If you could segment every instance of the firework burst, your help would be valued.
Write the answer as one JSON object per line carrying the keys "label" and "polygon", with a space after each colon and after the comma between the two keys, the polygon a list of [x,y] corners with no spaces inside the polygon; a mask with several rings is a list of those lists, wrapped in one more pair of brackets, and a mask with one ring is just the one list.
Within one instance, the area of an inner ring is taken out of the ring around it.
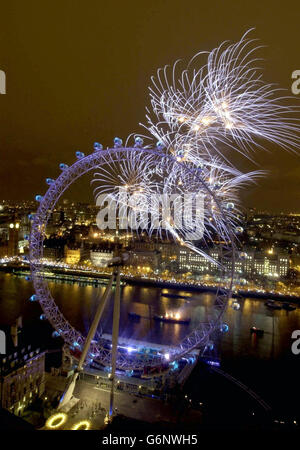
{"label": "firework burst", "polygon": [[[107,198],[118,202],[121,207],[128,207],[143,214],[157,215],[155,221],[144,220],[143,225],[151,235],[154,231],[162,236],[162,231],[198,252],[203,252],[187,237],[195,225],[191,214],[186,214],[182,223],[179,219],[182,209],[176,201],[172,218],[167,214],[158,215],[157,211],[170,209],[170,196],[174,195],[183,198],[189,195],[189,201],[193,202],[199,195],[203,197],[202,210],[203,233],[201,239],[204,246],[218,237],[228,243],[233,230],[241,230],[237,219],[240,213],[239,190],[264,173],[259,171],[244,174],[235,168],[230,158],[230,151],[234,150],[251,159],[251,151],[256,148],[263,148],[266,142],[278,144],[282,149],[295,150],[299,147],[299,120],[293,117],[299,108],[285,105],[286,97],[278,95],[280,91],[273,85],[263,83],[259,59],[254,56],[258,48],[253,39],[248,39],[248,31],[237,44],[224,43],[210,52],[203,52],[196,54],[183,70],[179,70],[179,62],[175,63],[172,70],[167,67],[158,70],[150,88],[151,109],[147,109],[147,124],[143,126],[152,138],[157,140],[156,148],[152,155],[142,150],[151,146],[144,146],[142,136],[135,136],[134,145],[128,156],[112,163],[95,175],[96,186],[95,195],[105,194]],[[120,190],[129,194],[136,194],[135,202],[125,205],[120,198]],[[199,66],[199,61],[204,58],[204,63]]]}
{"label": "firework burst", "polygon": [[[228,162],[227,154],[229,149],[233,149],[248,157],[251,150],[258,147],[262,148],[263,141],[272,142],[285,149],[294,150],[299,147],[299,123],[295,116],[295,112],[299,112],[299,108],[285,105],[288,97],[280,96],[281,91],[272,84],[265,84],[262,79],[262,72],[258,65],[261,61],[254,56],[258,48],[254,45],[256,41],[248,38],[248,31],[239,42],[232,44],[224,43],[209,53],[202,52],[193,57],[184,70],[179,71],[179,62],[175,63],[172,70],[167,67],[157,70],[157,77],[152,77],[152,84],[150,88],[151,106],[146,115],[147,123],[144,127],[176,155],[183,155],[188,159],[197,161],[199,157],[208,159],[217,154],[224,160]],[[204,64],[197,68],[197,64],[201,58],[205,58]]]}

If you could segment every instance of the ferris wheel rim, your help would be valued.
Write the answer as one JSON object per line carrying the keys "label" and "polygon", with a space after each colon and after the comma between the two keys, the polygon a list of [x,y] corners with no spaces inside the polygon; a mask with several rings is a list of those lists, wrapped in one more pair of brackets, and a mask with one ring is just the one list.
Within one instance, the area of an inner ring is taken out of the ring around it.
{"label": "ferris wheel rim", "polygon": [[[138,152],[165,158],[175,161],[173,156],[148,148],[124,147],[99,150],[81,158],[71,165],[63,170],[59,177],[53,182],[41,200],[39,207],[34,217],[30,238],[30,266],[33,284],[40,304],[45,315],[53,327],[69,346],[77,342],[78,347],[82,347],[85,340],[82,334],[71,325],[57,306],[46,282],[42,275],[44,268],[40,261],[43,255],[43,235],[51,212],[63,194],[77,179],[105,163],[105,157],[112,157],[121,153]],[[228,229],[231,237],[232,255],[232,263],[229,286],[226,290],[218,288],[215,297],[217,315],[213,320],[202,322],[174,347],[169,353],[168,363],[180,359],[197,347],[206,343],[211,333],[215,331],[224,312],[232,290],[234,274],[235,247],[233,230]],[[147,358],[140,362],[133,355],[119,355],[117,365],[120,369],[142,369],[146,366],[154,367],[167,361],[162,361]],[[92,343],[90,353],[95,355],[95,361],[99,362],[104,365],[110,365],[110,359],[111,349],[105,348],[102,341],[102,346],[98,343]],[[221,213],[225,214],[215,194],[199,176],[199,181],[209,194],[213,197]]]}

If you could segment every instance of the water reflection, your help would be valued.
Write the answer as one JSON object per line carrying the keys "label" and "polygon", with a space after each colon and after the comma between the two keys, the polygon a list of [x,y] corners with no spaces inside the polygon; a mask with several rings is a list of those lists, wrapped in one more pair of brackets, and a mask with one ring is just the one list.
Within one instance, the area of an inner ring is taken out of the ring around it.
{"label": "water reflection", "polygon": [[[176,344],[201,321],[205,321],[212,310],[214,296],[210,293],[199,293],[155,288],[128,285],[121,288],[121,308],[120,335],[125,337],[169,344]],[[300,308],[290,312],[283,310],[271,311],[266,308],[263,300],[247,299],[240,301],[240,310],[236,311],[229,306],[223,319],[229,326],[229,332],[223,335],[221,345],[221,351],[223,355],[237,356],[246,356],[265,359],[275,359],[285,354],[290,354],[291,336],[292,331],[300,328]],[[86,334],[93,317],[100,298],[104,291],[105,287],[80,286],[76,284],[56,283],[50,281],[49,286],[58,305],[65,316],[77,329]],[[0,273],[0,325],[9,324],[19,315],[23,315],[25,323],[40,315],[40,308],[38,304],[34,304],[27,301],[33,292],[32,285],[24,279],[10,274]],[[190,324],[180,324],[164,323],[153,320],[153,315],[163,315],[171,311],[180,313],[183,318],[191,318]],[[111,334],[113,306],[113,302],[109,300],[101,325],[102,331]],[[249,332],[252,325],[265,330],[263,338],[259,338]],[[139,322],[129,317],[128,312],[133,312],[141,316]],[[161,292],[169,294],[177,294],[185,298],[161,296]]]}

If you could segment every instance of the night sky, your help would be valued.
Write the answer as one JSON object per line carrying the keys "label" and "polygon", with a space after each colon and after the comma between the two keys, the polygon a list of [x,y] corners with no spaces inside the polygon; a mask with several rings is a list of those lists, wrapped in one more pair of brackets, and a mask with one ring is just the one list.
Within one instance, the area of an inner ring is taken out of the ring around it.
{"label": "night sky", "polygon": [[[10,0],[1,4],[0,32],[0,68],[7,73],[7,95],[0,95],[0,149],[1,153],[0,172],[0,199],[30,199],[46,190],[45,177],[55,178],[60,172],[58,166],[60,162],[70,163],[75,160],[75,150],[91,153],[94,140],[111,147],[114,136],[125,137],[133,132],[143,132],[138,123],[143,122],[148,99],[147,88],[151,77],[158,67],[173,63],[178,58],[188,59],[199,50],[210,50],[224,40],[237,40],[249,27],[257,28],[251,36],[259,38],[266,47],[259,53],[265,60],[265,81],[277,83],[291,93],[291,73],[300,67],[299,36],[300,2],[248,1],[210,1],[194,0],[86,1],[66,0],[22,1]],[[257,167],[246,161],[236,160],[242,170],[269,169],[269,175],[242,195],[245,205],[275,211],[300,212],[300,157],[277,148],[269,147],[270,152],[256,152]],[[79,183],[71,193],[79,200],[92,200],[87,182],[83,190]]]}

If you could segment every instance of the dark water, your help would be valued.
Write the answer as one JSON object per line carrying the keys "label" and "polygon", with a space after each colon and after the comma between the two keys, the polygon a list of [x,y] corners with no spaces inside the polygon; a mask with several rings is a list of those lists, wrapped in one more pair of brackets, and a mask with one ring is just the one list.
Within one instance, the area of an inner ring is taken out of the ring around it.
{"label": "dark water", "polygon": [[[240,301],[241,305],[240,311],[236,311],[229,307],[223,319],[229,326],[229,331],[222,336],[219,348],[223,369],[235,376],[255,390],[274,407],[293,414],[298,410],[299,394],[300,356],[293,355],[291,351],[291,335],[293,331],[300,328],[300,308],[291,312],[283,311],[271,311],[266,308],[263,300],[245,299]],[[204,321],[211,310],[214,298],[213,294],[182,291],[175,291],[150,287],[132,286],[129,285],[122,287],[120,335],[125,337],[169,344],[176,344],[200,321]],[[27,301],[33,292],[32,285],[24,279],[10,274],[0,273],[0,326],[11,324],[18,315],[23,315],[24,324],[31,327],[33,338],[39,336],[46,324],[37,320],[41,312],[39,305]],[[80,286],[76,284],[56,283],[50,282],[51,291],[65,317],[79,330],[86,334],[96,308],[97,302],[106,287]],[[182,317],[191,318],[190,325],[160,323],[150,319],[155,314],[164,314],[171,311],[180,313]],[[111,301],[107,306],[101,326],[104,332],[111,333],[113,305]],[[263,338],[258,338],[248,332],[251,326],[263,328],[265,332]],[[187,298],[173,298],[160,296],[162,292],[177,293]],[[129,318],[128,312],[136,312],[143,317],[137,322]]]}

